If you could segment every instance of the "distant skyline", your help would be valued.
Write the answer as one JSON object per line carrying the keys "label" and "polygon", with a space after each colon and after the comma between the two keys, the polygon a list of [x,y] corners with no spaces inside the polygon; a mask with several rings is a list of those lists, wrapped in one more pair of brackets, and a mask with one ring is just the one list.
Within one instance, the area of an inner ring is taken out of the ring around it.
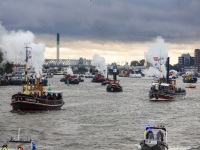
{"label": "distant skyline", "polygon": [[88,59],[92,59],[94,53],[104,57],[107,63],[118,62],[122,62],[126,61],[130,63],[133,60],[139,60],[144,59],[144,52],[148,50],[148,44],[152,42],[156,37],[161,36],[165,39],[165,42],[170,44],[170,49],[168,54],[171,59],[170,63],[173,64],[178,63],[178,58],[184,53],[190,53],[191,56],[194,56],[194,50],[200,48],[200,27],[199,29],[200,19],[199,12],[200,4],[200,0],[169,0],[165,1],[151,0],[98,0],[57,0],[59,1],[45,0],[40,1],[38,0],[31,1],[21,0],[0,0],[0,20],[2,25],[9,31],[14,30],[30,30],[35,36],[35,43],[42,43],[46,44],[45,59],[56,59],[56,34],[60,32],[60,59],[79,59],[80,57]]}

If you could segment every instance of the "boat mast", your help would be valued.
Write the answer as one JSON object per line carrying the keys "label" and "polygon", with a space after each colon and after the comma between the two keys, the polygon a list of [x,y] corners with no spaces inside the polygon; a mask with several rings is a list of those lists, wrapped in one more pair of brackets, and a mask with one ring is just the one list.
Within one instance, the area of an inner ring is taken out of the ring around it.
{"label": "boat mast", "polygon": [[161,82],[161,49],[160,51],[160,72],[159,81],[159,85]]}
{"label": "boat mast", "polygon": [[[28,53],[27,55],[28,51],[28,48],[32,48],[27,46],[28,44],[29,43],[25,43],[26,47],[25,46],[26,50],[26,69],[25,73],[26,77],[26,85],[28,83],[27,80],[27,75],[28,61]],[[26,88],[26,90],[27,90],[27,89]]]}

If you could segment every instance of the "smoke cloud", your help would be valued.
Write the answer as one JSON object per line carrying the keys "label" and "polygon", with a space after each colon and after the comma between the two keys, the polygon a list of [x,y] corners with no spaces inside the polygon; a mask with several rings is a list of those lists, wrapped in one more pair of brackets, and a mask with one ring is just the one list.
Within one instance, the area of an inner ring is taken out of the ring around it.
{"label": "smoke cloud", "polygon": [[104,57],[100,57],[100,55],[96,54],[93,56],[93,60],[94,64],[95,65],[97,70],[102,74],[104,74],[105,77],[107,74],[107,65],[106,65]]}
{"label": "smoke cloud", "polygon": [[[148,75],[150,76],[156,75],[154,76],[159,76],[159,72],[160,71],[156,71],[155,72],[155,68],[157,68],[156,70],[158,70],[160,69],[160,63],[161,65],[161,71],[163,76],[166,77],[166,71],[167,73],[166,67],[165,65],[167,60],[169,47],[170,47],[170,44],[166,43],[165,42],[163,38],[162,37],[158,37],[153,41],[155,42],[149,45],[149,49],[145,54],[144,56],[147,61],[148,62],[153,66],[155,67],[152,67],[151,67],[147,70],[143,71]],[[155,61],[154,58],[155,57],[156,57],[160,60],[159,61]]]}
{"label": "smoke cloud", "polygon": [[37,78],[39,78],[42,74],[42,65],[43,65],[45,60],[44,56],[45,48],[45,44],[41,43],[35,44],[34,41],[35,37],[33,33],[29,31],[17,30],[19,31],[8,31],[0,24],[0,45],[2,46],[4,54],[6,55],[5,58],[9,61],[17,60],[20,61],[25,61],[26,57],[26,50],[24,47],[26,46],[25,43],[28,43],[27,47],[31,47],[29,50],[31,54],[31,58],[29,60],[29,67],[31,64],[37,74]]}
{"label": "smoke cloud", "polygon": [[72,70],[73,69],[69,67],[68,69],[67,67],[67,74],[71,74],[69,75],[72,76],[74,75]]}

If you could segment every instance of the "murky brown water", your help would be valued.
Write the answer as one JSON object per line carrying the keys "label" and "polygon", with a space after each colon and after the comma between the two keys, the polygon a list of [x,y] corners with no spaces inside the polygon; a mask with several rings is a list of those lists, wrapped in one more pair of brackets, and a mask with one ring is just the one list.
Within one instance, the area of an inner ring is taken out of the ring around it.
{"label": "murky brown water", "polygon": [[[186,89],[187,93],[184,100],[169,102],[152,102],[148,101],[148,96],[149,86],[152,79],[147,77],[139,79],[129,78],[119,78],[124,92],[118,93],[110,93],[106,92],[106,86],[103,86],[98,83],[90,83],[91,79],[85,79],[85,82],[75,85],[68,86],[58,80],[63,76],[54,76],[54,78],[48,80],[50,81],[52,90],[62,90],[65,103],[63,110],[33,113],[12,113],[9,111],[13,108],[10,106],[11,96],[21,90],[20,86],[0,86],[0,95],[1,99],[0,108],[0,144],[8,140],[12,136],[17,137],[17,132],[18,128],[22,128],[21,135],[26,136],[24,137],[31,136],[34,140],[38,150],[51,150],[55,149],[60,150],[112,150],[116,149],[125,150],[139,150],[139,143],[143,138],[143,134],[144,130],[148,124],[153,125],[165,125],[168,132],[168,144],[171,150],[185,150],[188,148],[200,146],[200,80],[195,84],[198,88],[194,89]],[[177,81],[177,85],[184,88],[186,85],[180,77]]]}

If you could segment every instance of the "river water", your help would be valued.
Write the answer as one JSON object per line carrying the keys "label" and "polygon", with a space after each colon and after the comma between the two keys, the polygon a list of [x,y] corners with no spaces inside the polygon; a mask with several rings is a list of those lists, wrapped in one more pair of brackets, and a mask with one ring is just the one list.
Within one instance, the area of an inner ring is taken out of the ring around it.
{"label": "river water", "polygon": [[[118,77],[123,88],[123,92],[117,93],[110,93],[106,92],[106,86],[104,86],[99,83],[90,83],[91,79],[87,79],[78,85],[72,85],[68,86],[62,82],[59,81],[62,76],[58,75],[50,79],[49,80],[52,90],[62,90],[65,103],[61,111],[51,111],[32,113],[11,113],[12,107],[10,106],[11,96],[21,90],[21,86],[0,86],[0,93],[1,100],[0,107],[0,144],[10,139],[11,136],[17,138],[17,132],[18,128],[21,128],[21,136],[25,137],[30,136],[35,142],[38,150],[112,150],[116,149],[123,150],[139,150],[140,146],[139,143],[143,138],[144,131],[148,124],[153,125],[164,125],[168,131],[168,144],[171,150],[184,150],[188,149],[195,150],[200,149],[200,84],[199,80],[195,85],[198,87],[195,89],[186,89],[186,96],[184,100],[181,100],[169,102],[152,102],[148,101],[148,96],[149,86],[153,78],[146,77],[139,79]],[[177,78],[177,87],[185,87],[187,83],[183,83],[181,78]]]}

